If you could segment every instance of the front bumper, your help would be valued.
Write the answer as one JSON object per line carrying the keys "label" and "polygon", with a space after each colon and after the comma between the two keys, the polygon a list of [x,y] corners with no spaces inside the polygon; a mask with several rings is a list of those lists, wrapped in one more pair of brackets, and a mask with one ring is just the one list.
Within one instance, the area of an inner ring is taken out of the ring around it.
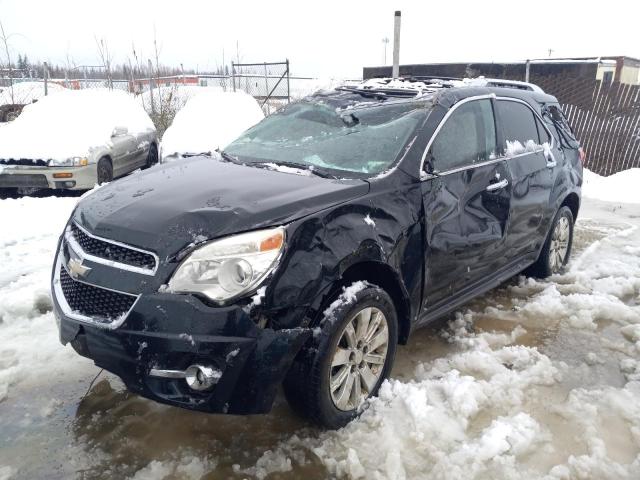
{"label": "front bumper", "polygon": [[[192,296],[160,293],[140,296],[122,325],[114,329],[70,318],[61,307],[54,287],[54,313],[59,326],[60,340],[63,344],[71,343],[78,353],[93,360],[97,366],[113,373],[121,378],[129,390],[156,401],[184,408],[214,413],[244,414],[263,413],[270,411],[276,392],[296,354],[311,333],[309,329],[275,330],[259,328],[240,306],[217,308],[207,306]],[[155,377],[150,375],[151,369],[183,370],[194,364],[210,366],[222,374],[211,390],[202,392],[191,390],[184,379]]]}
{"label": "front bumper", "polygon": [[[12,165],[6,166],[0,164],[0,188],[22,188],[65,189],[80,190],[93,188],[97,181],[97,168],[95,164],[91,164],[83,167],[47,167]],[[54,174],[70,174],[70,177],[62,178],[54,178]]]}

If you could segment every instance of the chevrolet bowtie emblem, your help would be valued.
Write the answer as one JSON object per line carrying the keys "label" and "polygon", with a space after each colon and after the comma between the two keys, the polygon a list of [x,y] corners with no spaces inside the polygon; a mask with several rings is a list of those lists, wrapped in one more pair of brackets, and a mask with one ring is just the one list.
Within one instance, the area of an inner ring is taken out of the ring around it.
{"label": "chevrolet bowtie emblem", "polygon": [[83,265],[82,260],[74,258],[70,258],[67,264],[67,268],[71,277],[76,279],[80,277],[83,277],[92,269]]}

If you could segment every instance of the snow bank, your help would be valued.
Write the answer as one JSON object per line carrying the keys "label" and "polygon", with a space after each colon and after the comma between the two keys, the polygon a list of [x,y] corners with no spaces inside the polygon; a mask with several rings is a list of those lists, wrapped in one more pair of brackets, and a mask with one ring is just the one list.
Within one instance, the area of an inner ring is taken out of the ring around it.
{"label": "snow bank", "polygon": [[172,125],[168,128],[163,137],[161,149],[163,158],[174,154],[212,152],[219,148],[223,148],[247,129],[260,121],[265,116],[254,98],[243,92],[236,92],[206,91],[198,94],[189,100],[185,105],[176,115]]}
{"label": "snow bank", "polygon": [[14,121],[0,129],[0,158],[64,159],[75,156],[88,156],[94,147],[111,144],[111,137],[114,127],[119,126],[127,127],[131,134],[141,133],[154,129],[153,123],[131,95],[122,91],[98,88],[100,89],[66,90],[51,96],[41,98],[37,103],[26,106],[20,116]]}
{"label": "snow bank", "polygon": [[170,111],[176,112],[183,108],[187,101],[198,94],[216,91],[221,92],[223,91],[221,87],[209,86],[210,87],[174,85],[172,86],[165,86],[154,89],[153,92],[146,90],[138,97],[144,109],[151,114],[155,108],[156,113],[161,107]]}
{"label": "snow bank", "polygon": [[[44,97],[44,82],[21,82],[19,83],[15,83],[12,88],[7,86],[0,93],[0,105],[11,104],[29,104]],[[49,82],[48,85],[48,95],[52,95],[66,90],[65,88],[57,84]]]}
{"label": "snow bank", "polygon": [[640,168],[633,168],[605,177],[601,176],[592,172],[588,169],[584,169],[584,181],[582,193],[584,197],[587,197],[610,202],[631,203],[640,203]]}

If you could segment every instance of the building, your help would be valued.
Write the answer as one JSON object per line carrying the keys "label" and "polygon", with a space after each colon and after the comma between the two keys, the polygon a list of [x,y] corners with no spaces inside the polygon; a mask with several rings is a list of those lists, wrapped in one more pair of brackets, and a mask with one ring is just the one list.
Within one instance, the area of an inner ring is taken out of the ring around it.
{"label": "building", "polygon": [[[579,58],[536,59],[525,61],[511,62],[433,63],[400,65],[400,76],[422,76],[455,78],[484,76],[490,78],[501,78],[515,80],[527,80],[527,68],[529,69],[529,79],[556,76],[563,76],[601,80],[608,82],[616,81],[622,83],[636,85],[640,84],[640,59],[624,56],[609,56],[611,57]],[[377,67],[363,67],[363,79],[382,77],[391,77],[392,66],[381,66]]]}

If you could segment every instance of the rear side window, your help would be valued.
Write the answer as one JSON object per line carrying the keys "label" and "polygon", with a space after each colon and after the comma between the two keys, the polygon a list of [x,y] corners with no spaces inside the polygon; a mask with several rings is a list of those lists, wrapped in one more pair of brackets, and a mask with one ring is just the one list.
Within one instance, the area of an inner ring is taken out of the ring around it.
{"label": "rear side window", "polygon": [[535,149],[535,145],[541,143],[536,122],[536,118],[532,110],[527,106],[519,102],[504,100],[497,101],[497,107],[504,134],[505,145],[501,146],[509,154],[515,154],[522,153],[526,150],[530,151]]}
{"label": "rear side window", "polygon": [[546,124],[554,127],[561,144],[565,148],[578,148],[579,144],[571,127],[567,119],[558,104],[548,104],[544,106],[542,114]]}
{"label": "rear side window", "polygon": [[539,117],[535,117],[535,120],[538,132],[539,139],[541,144],[543,143],[547,143],[551,144],[551,137],[547,130],[545,128],[542,123],[538,118]]}
{"label": "rear side window", "polygon": [[440,172],[470,165],[487,160],[495,156],[496,144],[496,132],[492,105],[490,100],[473,100],[462,105],[454,110],[441,129],[434,140],[430,150],[431,160],[436,171]]}

